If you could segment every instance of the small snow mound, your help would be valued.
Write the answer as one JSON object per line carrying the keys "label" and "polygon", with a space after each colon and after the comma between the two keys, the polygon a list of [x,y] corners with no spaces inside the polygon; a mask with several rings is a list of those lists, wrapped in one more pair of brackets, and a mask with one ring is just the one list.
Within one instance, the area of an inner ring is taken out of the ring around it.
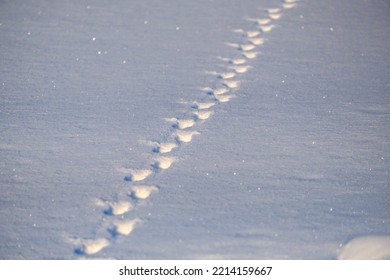
{"label": "small snow mound", "polygon": [[364,237],[359,237],[354,239],[345,245],[340,252],[338,256],[338,260],[390,260],[390,236],[366,236]]}
{"label": "small snow mound", "polygon": [[109,245],[109,241],[107,239],[103,238],[100,238],[96,239],[90,239],[82,240],[81,243],[82,243],[80,247],[75,250],[75,252],[79,254],[90,255],[98,253],[100,251]]}
{"label": "small snow mound", "polygon": [[159,189],[155,186],[139,185],[141,186],[134,186],[132,189],[132,197],[136,199],[140,199],[143,200],[149,197],[153,192],[157,192],[158,190]]}

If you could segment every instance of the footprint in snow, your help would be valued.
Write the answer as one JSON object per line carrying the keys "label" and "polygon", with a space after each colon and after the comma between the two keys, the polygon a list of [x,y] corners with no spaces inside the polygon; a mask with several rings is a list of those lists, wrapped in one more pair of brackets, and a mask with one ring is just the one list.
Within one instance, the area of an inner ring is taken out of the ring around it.
{"label": "footprint in snow", "polygon": [[195,120],[191,119],[185,119],[169,118],[164,119],[168,122],[175,123],[172,125],[176,128],[183,129],[189,128],[195,125],[196,124]]}
{"label": "footprint in snow", "polygon": [[208,109],[214,106],[215,104],[215,102],[194,102],[194,106],[193,107],[200,110],[204,109]]}
{"label": "footprint in snow", "polygon": [[163,154],[171,152],[174,149],[178,147],[177,143],[171,142],[155,142],[155,148],[153,150],[154,152]]}
{"label": "footprint in snow", "polygon": [[[270,23],[271,21],[271,19],[269,18],[245,18],[247,21],[254,22],[259,25],[265,25]],[[248,38],[250,38],[249,35]]]}
{"label": "footprint in snow", "polygon": [[252,44],[243,44],[229,43],[225,43],[229,46],[237,49],[243,51],[248,51],[252,50],[257,47]]}
{"label": "footprint in snow", "polygon": [[266,11],[268,14],[268,16],[270,19],[277,20],[281,18],[280,10],[281,12],[280,8],[269,8],[271,9],[267,9]]}
{"label": "footprint in snow", "polygon": [[239,66],[230,66],[229,68],[234,70],[235,72],[240,74],[243,73],[247,72],[251,67],[252,66],[246,65],[241,65]]}
{"label": "footprint in snow", "polygon": [[153,193],[158,191],[158,187],[153,185],[138,185],[140,186],[135,186],[131,188],[131,192],[130,196],[134,199],[139,200],[143,200],[147,198]]}
{"label": "footprint in snow", "polygon": [[79,255],[92,255],[97,253],[106,247],[110,244],[109,240],[108,240],[104,238],[100,238],[96,239],[84,239],[79,241],[80,245],[75,249],[75,253]]}
{"label": "footprint in snow", "polygon": [[276,20],[280,19],[281,18],[281,14],[272,13],[268,15],[271,19]]}
{"label": "footprint in snow", "polygon": [[263,45],[265,43],[265,39],[263,38],[252,38],[247,40],[254,45],[259,46],[259,45]]}
{"label": "footprint in snow", "polygon": [[234,96],[232,95],[221,95],[219,96],[215,96],[216,101],[220,102],[221,103],[226,103],[230,101]]}
{"label": "footprint in snow", "polygon": [[120,169],[131,175],[125,176],[125,181],[130,181],[135,182],[142,181],[149,177],[153,173],[152,170],[148,169],[141,169],[137,170],[131,169]]}
{"label": "footprint in snow", "polygon": [[141,220],[139,219],[130,219],[132,220],[127,219],[126,220],[122,220],[116,221],[113,222],[113,225],[109,230],[113,237],[115,237],[119,235],[127,236],[128,235],[135,229],[135,227],[141,223]]}
{"label": "footprint in snow", "polygon": [[229,91],[228,88],[224,87],[214,88],[215,89],[208,87],[204,87],[206,88],[202,88],[202,90],[207,92],[207,94],[212,95],[222,95],[228,92]]}
{"label": "footprint in snow", "polygon": [[120,201],[108,201],[100,199],[95,203],[95,204],[104,208],[104,214],[109,215],[115,216],[122,215],[130,211],[134,208],[134,205],[129,201],[122,200]]}
{"label": "footprint in snow", "polygon": [[232,78],[236,76],[236,73],[232,72],[225,72],[219,73],[215,71],[205,71],[205,73],[211,75],[215,76],[220,79],[228,79]]}
{"label": "footprint in snow", "polygon": [[296,2],[298,1],[294,0],[284,0],[284,3],[282,4],[283,8],[288,9],[296,7],[297,3]]}
{"label": "footprint in snow", "polygon": [[248,38],[253,38],[259,36],[261,33],[260,32],[256,30],[252,31],[246,31],[242,29],[234,29],[231,31],[235,33],[244,34],[242,35]]}
{"label": "footprint in snow", "polygon": [[283,9],[284,8],[288,9],[296,7],[296,3],[283,3],[282,7],[283,5]]}
{"label": "footprint in snow", "polygon": [[239,87],[240,83],[239,81],[227,80],[228,81],[224,81],[222,84],[227,87],[231,89],[235,89],[235,88]]}
{"label": "footprint in snow", "polygon": [[159,169],[169,169],[174,162],[178,160],[174,157],[161,156],[156,158],[154,163],[152,165],[154,168]]}
{"label": "footprint in snow", "polygon": [[177,141],[185,143],[187,143],[191,142],[194,135],[199,135],[200,133],[196,131],[192,131],[178,130],[175,134]]}
{"label": "footprint in snow", "polygon": [[210,111],[197,111],[193,113],[195,114],[194,115],[197,119],[202,120],[206,120],[211,116],[212,112]]}
{"label": "footprint in snow", "polygon": [[253,59],[257,57],[260,53],[258,52],[242,52],[242,54],[245,58],[249,59]]}
{"label": "footprint in snow", "polygon": [[276,26],[272,24],[270,25],[259,26],[259,29],[263,30],[262,31],[262,32],[267,33],[274,29]]}
{"label": "footprint in snow", "polygon": [[276,14],[280,13],[281,9],[280,11],[280,8],[270,8],[265,11],[269,14]]}
{"label": "footprint in snow", "polygon": [[238,65],[246,63],[246,60],[243,58],[232,59],[220,57],[217,57],[221,60],[225,62],[227,62],[231,64]]}
{"label": "footprint in snow", "polygon": [[237,75],[233,72],[224,72],[226,73],[221,73],[216,76],[220,79],[229,79],[234,77]]}
{"label": "footprint in snow", "polygon": [[247,31],[245,35],[246,35],[247,38],[252,38],[256,37],[260,35],[260,32],[256,31]]}

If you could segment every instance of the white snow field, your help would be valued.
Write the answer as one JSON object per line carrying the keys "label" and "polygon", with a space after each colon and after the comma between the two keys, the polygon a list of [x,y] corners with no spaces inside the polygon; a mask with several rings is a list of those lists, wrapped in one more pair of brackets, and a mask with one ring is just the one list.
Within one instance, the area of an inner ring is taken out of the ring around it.
{"label": "white snow field", "polygon": [[301,0],[251,0],[189,1],[169,0],[59,1],[0,1],[0,259],[81,259],[86,258],[119,259],[390,259],[390,3],[386,0]]}

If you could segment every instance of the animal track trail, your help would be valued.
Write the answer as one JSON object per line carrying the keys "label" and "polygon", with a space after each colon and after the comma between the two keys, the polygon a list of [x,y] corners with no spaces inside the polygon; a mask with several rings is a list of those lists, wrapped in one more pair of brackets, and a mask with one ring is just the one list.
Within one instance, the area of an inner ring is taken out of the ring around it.
{"label": "animal track trail", "polygon": [[261,55],[260,49],[268,40],[267,36],[273,29],[279,27],[274,23],[282,17],[284,10],[293,8],[298,5],[299,0],[284,0],[274,7],[268,7],[258,18],[244,17],[243,20],[252,24],[249,29],[238,28],[231,31],[239,36],[237,42],[225,42],[226,46],[236,49],[236,57],[227,57],[217,56],[218,60],[223,63],[223,68],[216,71],[204,71],[205,75],[210,75],[214,77],[214,81],[211,86],[199,87],[199,96],[194,100],[180,102],[187,106],[185,116],[169,116],[163,119],[169,123],[167,136],[162,139],[155,141],[144,141],[143,143],[151,147],[150,154],[143,168],[136,169],[121,167],[117,169],[118,174],[122,174],[125,185],[115,198],[106,199],[98,198],[94,203],[102,209],[102,221],[97,229],[94,238],[72,238],[67,240],[74,246],[74,253],[79,256],[91,256],[99,253],[119,238],[124,238],[128,236],[145,221],[140,217],[131,217],[132,210],[138,207],[142,207],[144,201],[163,189],[159,186],[147,183],[151,177],[155,178],[160,172],[164,172],[179,162],[179,158],[171,155],[175,151],[186,146],[196,137],[200,136],[199,128],[205,122],[209,120],[216,111],[212,110],[217,106],[222,106],[240,95],[239,89],[241,84],[240,78],[252,68],[249,62]]}

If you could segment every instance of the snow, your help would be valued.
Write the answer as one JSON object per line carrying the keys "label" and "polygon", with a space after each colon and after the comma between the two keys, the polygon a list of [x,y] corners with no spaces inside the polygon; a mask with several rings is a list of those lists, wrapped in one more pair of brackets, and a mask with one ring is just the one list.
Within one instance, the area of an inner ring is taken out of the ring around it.
{"label": "snow", "polygon": [[384,0],[308,1],[281,0],[167,1],[51,1],[39,1],[11,2],[0,3],[0,53],[1,59],[0,96],[0,258],[5,259],[76,259],[80,258],[159,259],[375,259],[389,258],[390,214],[390,156],[389,33],[389,4]]}
{"label": "snow", "polygon": [[390,259],[390,236],[365,236],[354,239],[345,246],[343,248],[339,254],[339,259],[343,260],[386,260]]}

